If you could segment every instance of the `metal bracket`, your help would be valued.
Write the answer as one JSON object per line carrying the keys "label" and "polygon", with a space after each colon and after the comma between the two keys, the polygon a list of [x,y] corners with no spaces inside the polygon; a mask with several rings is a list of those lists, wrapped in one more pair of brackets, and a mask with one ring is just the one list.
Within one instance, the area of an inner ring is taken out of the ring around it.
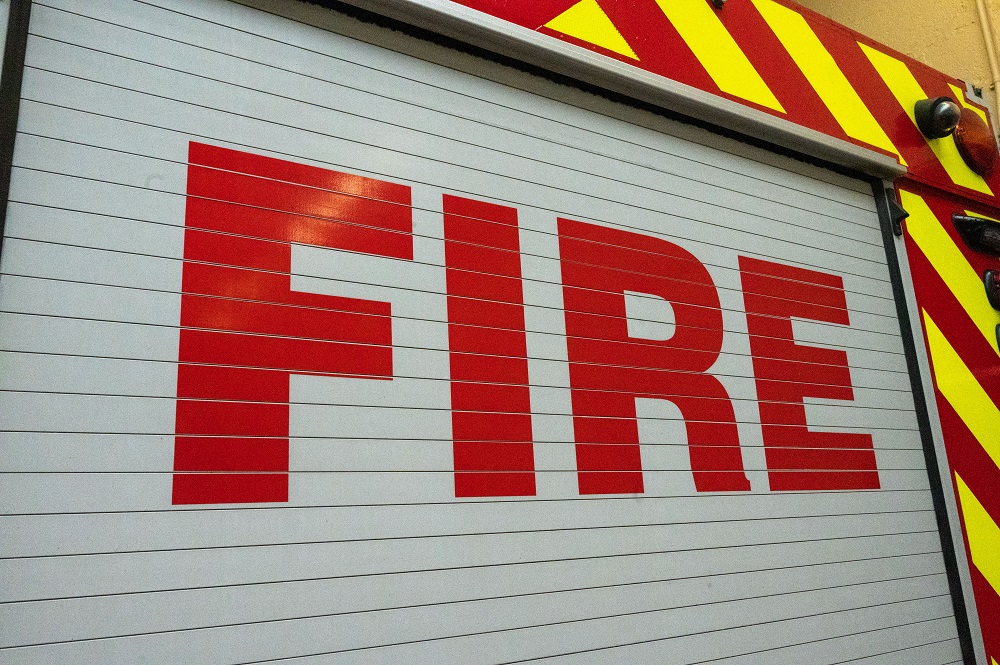
{"label": "metal bracket", "polygon": [[889,188],[885,188],[886,201],[892,230],[895,236],[902,236],[902,221],[911,215],[897,202],[895,191]]}

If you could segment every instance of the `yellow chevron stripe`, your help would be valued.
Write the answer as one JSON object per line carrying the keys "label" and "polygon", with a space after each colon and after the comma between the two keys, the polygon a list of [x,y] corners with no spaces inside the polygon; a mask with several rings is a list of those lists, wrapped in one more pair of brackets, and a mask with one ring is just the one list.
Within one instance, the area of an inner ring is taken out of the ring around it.
{"label": "yellow chevron stripe", "polygon": [[1000,220],[984,215],[974,212],[967,210],[964,213],[968,216],[977,217],[995,222],[1000,224]]}
{"label": "yellow chevron stripe", "polygon": [[[916,102],[927,97],[905,63],[859,42],[860,46],[915,126],[914,106]],[[963,160],[953,139],[949,137],[941,139],[931,139],[926,141],[954,184],[993,196],[992,192],[984,179],[969,168]]]}
{"label": "yellow chevron stripe", "polygon": [[716,84],[722,91],[771,109],[784,113],[784,109],[713,10],[705,0],[655,0],[660,8]]}
{"label": "yellow chevron stripe", "polygon": [[960,497],[961,509],[965,524],[968,543],[974,565],[983,575],[996,592],[1000,595],[1000,528],[981,503],[959,475],[955,472],[956,486]]}
{"label": "yellow chevron stripe", "polygon": [[546,23],[544,27],[554,30],[636,60],[638,57],[616,27],[595,0],[582,0]]}
{"label": "yellow chevron stripe", "polygon": [[980,108],[968,102],[968,100],[963,90],[954,85],[949,82],[949,86],[956,100],[960,105],[973,111],[983,120],[985,124],[989,125],[989,121],[986,112]]}
{"label": "yellow chevron stripe", "polygon": [[[923,315],[934,373],[938,388],[996,465],[1000,468],[1000,411],[927,312],[923,310]],[[1000,550],[1000,540],[996,544]]]}
{"label": "yellow chevron stripe", "polygon": [[889,138],[862,100],[818,37],[801,14],[771,0],[751,0],[846,134],[851,137],[882,149],[898,156],[902,164],[906,164]]}
{"label": "yellow chevron stripe", "polygon": [[911,214],[905,222],[907,231],[927,258],[994,350],[1000,355],[995,327],[1000,323],[1000,314],[989,305],[981,277],[972,267],[921,196],[900,189],[902,206]]}

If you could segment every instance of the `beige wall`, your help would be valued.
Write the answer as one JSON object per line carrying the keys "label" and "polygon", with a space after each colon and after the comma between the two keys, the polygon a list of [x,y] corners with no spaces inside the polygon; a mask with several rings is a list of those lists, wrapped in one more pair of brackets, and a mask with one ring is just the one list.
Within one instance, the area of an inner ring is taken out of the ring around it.
{"label": "beige wall", "polygon": [[[992,93],[993,80],[975,0],[834,0],[795,0],[800,4],[937,69]],[[984,0],[991,23],[1000,31],[1000,0]],[[1000,51],[1000,47],[994,35],[994,48]]]}

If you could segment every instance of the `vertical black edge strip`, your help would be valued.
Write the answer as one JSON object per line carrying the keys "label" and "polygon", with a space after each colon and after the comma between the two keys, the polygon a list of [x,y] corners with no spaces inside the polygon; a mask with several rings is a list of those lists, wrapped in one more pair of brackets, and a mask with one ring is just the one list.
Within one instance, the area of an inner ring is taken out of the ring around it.
{"label": "vertical black edge strip", "polygon": [[897,239],[893,231],[892,203],[896,203],[894,190],[886,188],[881,180],[873,180],[872,186],[877,208],[905,354],[915,406],[938,528],[964,663],[968,665],[976,665],[974,644],[956,554],[956,545],[953,540],[926,399],[916,344],[917,338],[912,327],[906,300],[906,295],[896,247]]}
{"label": "vertical black edge strip", "polygon": [[10,0],[3,66],[0,75],[0,255],[2,255],[5,233],[5,227],[12,172],[12,164],[19,112],[23,74],[32,2],[28,0]]}

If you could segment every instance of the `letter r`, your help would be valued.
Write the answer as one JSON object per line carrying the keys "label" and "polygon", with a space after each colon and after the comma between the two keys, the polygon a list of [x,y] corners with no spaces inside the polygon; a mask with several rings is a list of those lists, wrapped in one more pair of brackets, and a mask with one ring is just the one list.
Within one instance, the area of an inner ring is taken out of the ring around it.
{"label": "letter r", "polygon": [[[641,493],[643,489],[635,398],[661,398],[675,403],[685,419],[691,466],[697,491],[743,491],[751,489],[744,472],[734,411],[725,387],[708,372],[721,351],[723,332],[720,304],[716,288],[706,268],[691,254],[675,244],[653,237],[560,218],[559,233],[570,376],[580,493]],[[633,339],[629,336],[624,291],[652,294],[670,302],[676,315],[675,334],[668,340]]]}

